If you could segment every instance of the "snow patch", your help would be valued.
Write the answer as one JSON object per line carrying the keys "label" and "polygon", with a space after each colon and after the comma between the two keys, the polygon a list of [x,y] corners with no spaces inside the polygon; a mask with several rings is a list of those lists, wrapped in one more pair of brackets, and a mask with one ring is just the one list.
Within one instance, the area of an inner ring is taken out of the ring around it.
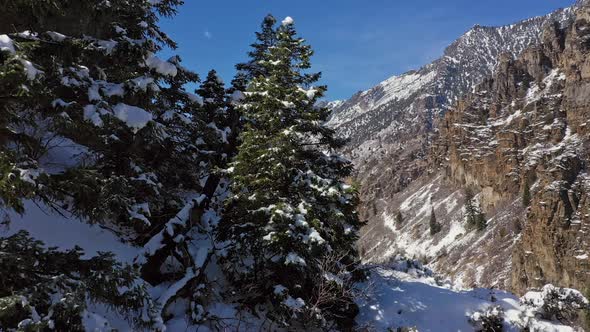
{"label": "snow patch", "polygon": [[112,107],[116,117],[120,120],[126,123],[127,126],[132,129],[133,132],[136,133],[147,125],[152,119],[152,114],[138,107],[133,106],[122,103],[120,103]]}
{"label": "snow patch", "polygon": [[0,35],[0,51],[2,51],[7,52],[11,54],[15,54],[15,49],[13,41],[8,35],[4,34]]}
{"label": "snow patch", "polygon": [[171,76],[173,77],[177,75],[178,69],[173,63],[159,59],[159,58],[152,54],[146,59],[146,64],[149,68],[153,69],[158,73],[165,76]]}

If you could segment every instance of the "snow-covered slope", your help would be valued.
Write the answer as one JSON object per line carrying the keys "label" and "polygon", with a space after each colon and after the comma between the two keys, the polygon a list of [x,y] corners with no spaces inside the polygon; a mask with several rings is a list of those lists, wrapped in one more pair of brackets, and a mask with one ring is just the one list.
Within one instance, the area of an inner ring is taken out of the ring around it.
{"label": "snow-covered slope", "polygon": [[[475,331],[475,326],[469,321],[476,318],[488,309],[498,314],[505,332],[521,332],[526,325],[531,331],[546,332],[573,332],[574,329],[559,322],[542,320],[534,318],[534,309],[513,294],[499,290],[481,288],[465,290],[455,288],[416,262],[398,257],[390,264],[371,267],[370,277],[360,288],[364,295],[357,300],[360,307],[359,325],[370,331],[395,331],[404,328],[415,328],[415,331],[425,332],[460,331]],[[523,299],[533,298],[538,299],[543,292],[529,292]],[[574,290],[563,291],[578,294]]]}
{"label": "snow-covered slope", "polygon": [[[342,132],[346,127],[351,125],[349,122],[357,120],[361,116],[378,108],[393,102],[405,100],[412,96],[426,85],[432,82],[436,75],[436,71],[429,71],[424,73],[415,72],[411,72],[398,76],[394,76],[382,82],[377,86],[369,90],[362,92],[354,97],[359,102],[339,102],[331,105],[334,111],[328,123],[335,128],[339,128]],[[346,136],[352,136],[356,133],[345,131]]]}
{"label": "snow-covered slope", "polygon": [[[569,332],[574,330],[559,323],[533,319],[527,307],[513,294],[495,289],[462,289],[461,286],[439,276],[418,262],[397,256],[382,265],[365,266],[369,271],[366,281],[358,284],[356,301],[360,309],[357,319],[358,328],[370,331],[387,331],[391,328],[416,327],[420,332],[459,331],[472,331],[473,327],[469,321],[471,314],[499,305],[503,308],[506,331],[518,331],[525,324],[533,324],[544,332]],[[129,264],[142,255],[144,248],[122,243],[108,230],[82,222],[74,218],[61,215],[43,205],[38,205],[31,201],[26,201],[26,214],[19,216],[14,216],[11,225],[0,230],[0,236],[6,236],[25,229],[47,245],[66,250],[76,245],[82,247],[89,258],[99,252],[112,251],[118,260]],[[222,300],[221,293],[225,287],[223,276],[216,263],[216,255],[213,255],[205,274],[217,286],[206,309],[208,313],[201,324],[189,323],[189,319],[183,317],[184,309],[182,301],[171,307],[178,317],[166,322],[166,331],[288,331],[275,326],[267,326],[265,321],[239,310],[238,305]],[[90,302],[84,316],[84,323],[88,331],[105,332],[115,329],[122,332],[136,330],[130,322],[105,306]],[[162,302],[170,289],[178,284],[165,284],[153,287],[145,283],[150,295]],[[192,240],[200,242],[193,248],[211,248],[210,238],[204,234]]]}
{"label": "snow-covered slope", "polygon": [[[518,200],[507,202],[486,216],[489,220],[489,227],[480,233],[467,228],[464,204],[464,191],[445,180],[443,172],[414,181],[406,190],[392,198],[378,202],[376,209],[383,212],[379,215],[374,217],[362,231],[360,246],[365,263],[385,263],[400,253],[427,263],[433,269],[451,279],[455,285],[462,287],[475,287],[479,285],[493,286],[502,289],[510,289],[511,250],[518,238],[518,231],[514,221],[523,217],[524,210]],[[434,236],[430,235],[429,224],[431,211],[434,211],[437,220],[442,226],[441,231]],[[398,212],[402,214],[402,222],[396,221]]]}
{"label": "snow-covered slope", "polygon": [[[84,258],[94,257],[100,252],[111,252],[119,262],[132,264],[143,258],[146,248],[124,243],[110,230],[84,222],[64,211],[58,211],[38,202],[27,200],[25,204],[25,211],[23,215],[11,214],[11,223],[0,227],[0,237],[7,237],[21,231],[26,231],[36,239],[44,242],[46,247],[54,247],[64,251],[72,249],[76,246],[81,247],[85,254]],[[196,261],[204,261],[209,252],[214,252],[204,271],[208,279],[217,285],[210,290],[211,296],[207,307],[202,311],[207,313],[207,317],[201,317],[202,324],[192,323],[186,312],[187,303],[180,301],[171,307],[177,318],[165,322],[167,331],[244,331],[265,329],[265,321],[240,310],[237,305],[226,300],[222,293],[227,287],[223,275],[216,261],[217,255],[211,235],[205,231],[191,233],[191,248]],[[122,332],[136,331],[137,327],[128,319],[102,304],[88,301],[83,323],[87,331],[100,332],[109,332],[115,329]],[[175,288],[184,286],[185,278],[175,282],[167,282],[153,287],[148,282],[143,283],[152,298],[160,305],[164,305]],[[213,223],[216,217],[211,209],[208,220]],[[203,229],[208,228],[203,224]]]}

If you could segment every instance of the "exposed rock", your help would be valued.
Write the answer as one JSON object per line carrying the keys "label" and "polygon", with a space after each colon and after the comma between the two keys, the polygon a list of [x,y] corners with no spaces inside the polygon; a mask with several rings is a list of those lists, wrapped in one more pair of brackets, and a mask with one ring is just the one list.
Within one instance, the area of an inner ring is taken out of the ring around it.
{"label": "exposed rock", "polygon": [[512,289],[518,292],[549,283],[584,289],[590,280],[588,233],[590,207],[589,200],[590,178],[587,173],[590,139],[588,128],[590,117],[590,19],[590,7],[581,7],[577,12],[575,22],[562,30],[551,24],[544,31],[543,44],[526,50],[515,60],[503,56],[493,78],[485,80],[474,92],[459,103],[455,109],[447,113],[440,126],[440,139],[433,147],[431,162],[435,165],[442,164],[449,179],[458,186],[472,186],[482,190],[482,202],[485,209],[490,210],[519,198],[526,183],[530,183],[533,199],[527,213],[524,230],[514,249],[512,260]]}

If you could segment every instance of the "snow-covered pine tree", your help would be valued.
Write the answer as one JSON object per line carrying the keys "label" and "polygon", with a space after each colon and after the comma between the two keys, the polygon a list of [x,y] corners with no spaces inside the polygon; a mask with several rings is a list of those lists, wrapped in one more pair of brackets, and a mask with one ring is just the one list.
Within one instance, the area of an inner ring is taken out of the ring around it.
{"label": "snow-covered pine tree", "polygon": [[231,118],[232,138],[237,142],[239,135],[243,128],[243,123],[238,106],[244,98],[244,94],[252,80],[256,77],[266,75],[266,69],[261,64],[271,49],[276,44],[277,38],[276,25],[276,19],[269,13],[263,20],[260,31],[256,32],[256,41],[250,45],[252,49],[247,54],[250,59],[246,62],[239,63],[235,66],[237,71],[236,76],[232,79],[230,87],[227,90],[227,102],[228,112]]}
{"label": "snow-covered pine tree", "polygon": [[53,248],[46,249],[44,244],[31,238],[25,230],[6,238],[0,238],[0,265],[4,273],[0,273],[0,327],[8,331],[87,331],[87,326],[82,322],[95,320],[103,324],[102,329],[108,330],[112,328],[107,320],[88,310],[88,302],[107,303],[109,307],[123,313],[139,328],[153,330],[162,329],[162,322],[156,307],[142,282],[138,280],[134,269],[130,266],[121,264],[115,261],[112,254],[104,253],[89,259],[82,258],[83,252],[79,247],[66,251],[58,251]]}
{"label": "snow-covered pine tree", "polygon": [[484,214],[481,208],[480,202],[478,201],[470,188],[466,188],[465,191],[465,195],[464,200],[467,225],[469,229],[476,229],[480,231],[487,227],[487,222]]}
{"label": "snow-covered pine tree", "polygon": [[227,95],[224,83],[218,75],[215,70],[211,70],[197,91],[203,100],[203,104],[200,117],[206,127],[203,131],[206,136],[206,140],[209,160],[212,170],[217,171],[225,167],[235,148],[233,140],[234,134],[232,130],[237,120],[235,113],[235,109],[229,107],[230,98]]}
{"label": "snow-covered pine tree", "polygon": [[342,182],[352,171],[352,164],[334,152],[344,142],[334,137],[334,131],[324,125],[329,110],[314,106],[325,90],[324,86],[312,87],[321,75],[305,73],[310,67],[311,48],[298,38],[291,18],[286,18],[276,32],[276,44],[256,60],[264,74],[253,78],[240,109],[246,119],[245,129],[241,137],[242,143],[231,166],[232,196],[229,200],[226,213],[220,225],[218,238],[229,243],[224,266],[235,287],[239,290],[239,301],[253,309],[258,303],[268,306],[270,318],[285,325],[302,324],[308,327],[334,321],[343,324],[352,324],[356,308],[348,291],[350,286],[350,271],[355,269],[358,258],[354,245],[360,223],[355,210],[357,199],[356,189]]}
{"label": "snow-covered pine tree", "polygon": [[[147,246],[147,260],[137,262],[149,267],[141,270],[144,278],[155,284],[183,279],[187,270],[196,275],[196,265],[185,245],[191,239],[183,240],[192,222],[175,223],[170,221],[180,214],[188,215],[184,198],[185,192],[206,192],[206,187],[199,180],[207,153],[198,147],[203,121],[198,119],[200,98],[185,91],[184,84],[198,81],[197,75],[183,68],[177,56],[165,61],[154,55],[164,47],[174,48],[175,44],[158,27],[158,17],[173,15],[180,0],[147,1],[143,0],[117,0],[93,2],[61,0],[53,1],[16,0],[7,3],[0,15],[0,143],[0,184],[1,206],[22,213],[22,198],[34,198],[52,207],[113,229],[123,239]],[[173,254],[180,263],[175,270],[166,271],[159,268]],[[176,293],[172,294],[161,305],[163,310]],[[100,299],[110,306],[115,299]],[[200,196],[200,202],[208,201]]]}
{"label": "snow-covered pine tree", "polygon": [[236,65],[237,73],[234,86],[244,92],[247,84],[255,78],[268,75],[267,68],[260,62],[266,59],[270,50],[277,42],[277,33],[275,25],[277,21],[270,13],[263,20],[260,31],[256,33],[256,40],[252,45],[251,43],[252,50],[248,52],[249,61],[244,63],[240,63]]}
{"label": "snow-covered pine tree", "polygon": [[[9,2],[7,13],[28,13],[22,21],[6,16],[0,36],[7,46],[2,59],[2,81],[5,112],[12,112],[19,121],[10,121],[4,127],[25,137],[27,144],[16,145],[4,140],[21,160],[14,166],[36,189],[36,195],[55,207],[61,207],[68,200],[67,209],[93,222],[110,223],[130,237],[135,237],[165,221],[165,216],[177,211],[180,201],[175,192],[180,185],[196,187],[180,173],[187,174],[180,165],[191,165],[183,154],[177,153],[183,148],[168,131],[167,120],[182,115],[180,111],[193,103],[188,95],[181,98],[184,83],[196,81],[197,76],[180,67],[178,57],[165,62],[154,55],[160,48],[176,46],[157,26],[158,15],[172,15],[179,0],[159,1],[153,5],[143,0],[89,3],[65,1],[22,1]],[[50,160],[50,168],[40,160]]]}

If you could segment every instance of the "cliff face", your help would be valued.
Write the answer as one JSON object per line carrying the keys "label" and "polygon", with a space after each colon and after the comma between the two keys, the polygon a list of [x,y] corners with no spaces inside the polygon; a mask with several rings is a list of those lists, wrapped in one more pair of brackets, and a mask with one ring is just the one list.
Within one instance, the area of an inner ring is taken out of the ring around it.
{"label": "cliff face", "polygon": [[509,202],[520,201],[525,190],[531,189],[531,201],[522,221],[523,229],[512,251],[511,283],[512,289],[519,292],[548,283],[552,283],[584,289],[590,279],[589,243],[590,207],[590,177],[587,172],[590,148],[590,20],[590,6],[581,6],[576,13],[575,21],[563,29],[556,24],[547,25],[543,33],[542,44],[527,49],[515,61],[509,56],[502,56],[495,75],[478,86],[474,92],[458,103],[457,107],[446,115],[439,125],[441,138],[433,145],[430,164],[434,167],[442,166],[448,181],[459,187],[473,187],[481,191],[480,200],[485,211],[493,211]]}
{"label": "cliff face", "polygon": [[[428,154],[437,130],[436,120],[443,114],[461,97],[493,72],[498,63],[498,56],[504,52],[516,57],[529,46],[541,44],[541,32],[544,26],[553,22],[565,25],[571,20],[572,9],[568,8],[503,27],[491,27],[475,26],[448,47],[441,58],[417,70],[393,77],[366,91],[359,92],[348,100],[334,105],[329,124],[343,136],[350,139],[345,151],[353,160],[358,171],[357,180],[362,183],[361,196],[363,203],[361,211],[364,218],[369,219],[375,216],[373,206],[375,202],[390,198],[406,188],[413,181],[428,171]],[[383,213],[381,208],[376,214]]]}

